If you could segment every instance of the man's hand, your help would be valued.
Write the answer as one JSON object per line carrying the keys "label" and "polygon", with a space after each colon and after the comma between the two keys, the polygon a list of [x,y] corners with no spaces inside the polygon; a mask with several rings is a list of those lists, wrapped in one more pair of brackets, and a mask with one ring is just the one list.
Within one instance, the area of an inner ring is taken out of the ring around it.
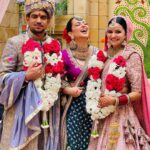
{"label": "man's hand", "polygon": [[28,68],[26,72],[25,80],[29,81],[30,80],[35,80],[41,77],[44,72],[44,70],[42,66],[42,64],[38,65],[37,64],[36,62],[33,62]]}

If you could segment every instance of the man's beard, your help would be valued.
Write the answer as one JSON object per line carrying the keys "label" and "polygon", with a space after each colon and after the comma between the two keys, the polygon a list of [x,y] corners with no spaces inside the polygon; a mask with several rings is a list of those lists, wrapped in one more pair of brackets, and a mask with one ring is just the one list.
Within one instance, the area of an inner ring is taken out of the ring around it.
{"label": "man's beard", "polygon": [[31,32],[35,34],[36,35],[37,35],[41,34],[45,32],[45,29],[44,29],[40,31],[36,31],[38,30],[31,29]]}

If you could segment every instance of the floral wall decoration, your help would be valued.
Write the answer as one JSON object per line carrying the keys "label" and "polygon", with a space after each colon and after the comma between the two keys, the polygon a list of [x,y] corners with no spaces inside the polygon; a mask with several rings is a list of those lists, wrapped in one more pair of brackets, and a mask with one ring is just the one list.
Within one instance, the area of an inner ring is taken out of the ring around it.
{"label": "floral wall decoration", "polygon": [[[115,4],[116,2],[116,4],[120,4],[122,0],[116,0]],[[141,0],[141,3],[144,4],[146,2],[143,0]]]}
{"label": "floral wall decoration", "polygon": [[127,17],[133,22],[134,26],[134,30],[132,35],[132,39],[129,42],[131,46],[132,44],[135,48],[141,55],[144,60],[145,67],[148,77],[150,77],[150,65],[149,61],[150,57],[150,9],[149,11],[150,4],[150,0],[116,0],[115,6],[114,15],[121,15]]}

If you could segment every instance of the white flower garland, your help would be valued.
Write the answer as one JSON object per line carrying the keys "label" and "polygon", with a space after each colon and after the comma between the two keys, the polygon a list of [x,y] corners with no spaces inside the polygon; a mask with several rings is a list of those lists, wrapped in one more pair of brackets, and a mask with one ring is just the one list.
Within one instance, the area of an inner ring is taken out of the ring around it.
{"label": "white flower garland", "polygon": [[[100,78],[96,80],[93,79],[91,75],[90,78],[90,79],[87,84],[86,97],[86,106],[87,112],[91,114],[92,121],[93,120],[102,119],[106,117],[115,111],[116,106],[112,105],[106,107],[100,108],[96,107],[98,106],[98,104],[101,94],[101,80]],[[117,77],[117,79],[124,79],[126,73],[125,68],[125,66],[122,66],[116,63],[115,60],[110,64],[108,72],[108,74]],[[104,62],[100,61],[97,59],[97,55],[94,55],[91,59],[89,63],[88,68],[95,67],[95,66],[102,70],[104,65]],[[111,90],[105,89],[105,92],[103,92],[107,95],[115,96],[120,96],[121,94],[120,92],[115,90]],[[125,59],[121,56],[120,56],[117,58],[121,57],[121,59]],[[106,57],[106,54],[105,55]]]}
{"label": "white flower garland", "polygon": [[[51,74],[53,73],[46,73],[45,75],[45,79],[44,90],[43,87],[43,83],[42,78],[40,78],[34,81],[34,83],[36,87],[37,88],[40,95],[41,96],[42,104],[43,105],[41,110],[43,111],[47,111],[52,107],[54,103],[58,98],[58,92],[61,86],[61,76],[59,72],[55,77]],[[30,65],[33,61],[37,62],[37,64],[41,64],[42,62],[42,55],[41,51],[37,48],[36,47],[34,51],[27,51],[24,53],[24,57],[23,64],[25,67],[29,67]],[[53,53],[50,55],[49,53],[45,53],[44,57],[46,58],[46,62],[45,60],[46,65],[49,65],[54,66],[58,64],[58,62],[63,62],[61,53],[59,51],[59,55],[55,54],[57,53]],[[51,37],[50,39],[49,37],[45,42],[50,44],[52,41]],[[28,38],[26,41],[29,40]]]}
{"label": "white flower garland", "polygon": [[[95,80],[91,74],[89,77],[90,79],[88,80],[87,87],[85,95],[86,95],[86,109],[89,114],[91,114],[92,121],[93,120],[95,120],[103,117],[103,115],[102,111],[106,111],[105,110],[104,108],[103,110],[97,107],[101,93],[101,79],[99,78]],[[96,67],[100,69],[98,70],[102,70],[104,66],[104,61],[100,60],[97,59],[98,51],[96,54],[92,56],[90,60],[88,65],[88,69]],[[104,51],[103,54],[106,58],[107,56],[105,52]]]}

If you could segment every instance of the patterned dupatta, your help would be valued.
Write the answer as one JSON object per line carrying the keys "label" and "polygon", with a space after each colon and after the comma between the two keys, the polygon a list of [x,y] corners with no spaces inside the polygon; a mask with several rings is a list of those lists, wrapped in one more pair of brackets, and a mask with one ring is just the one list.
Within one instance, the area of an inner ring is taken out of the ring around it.
{"label": "patterned dupatta", "polygon": [[15,117],[12,129],[11,140],[11,144],[10,146],[12,150],[21,149],[23,148],[30,142],[39,135],[41,131],[40,127],[38,114],[40,110],[41,109],[38,108],[42,106],[37,102],[40,98],[40,97],[37,91],[33,82],[29,82],[28,85],[23,87],[25,75],[26,74],[22,71],[23,72],[14,72],[6,74],[6,76],[2,79],[1,77],[0,82],[0,83],[4,85],[6,87],[2,89],[2,91],[0,97],[0,101],[4,106],[6,110],[10,109],[14,104],[15,112]]}

